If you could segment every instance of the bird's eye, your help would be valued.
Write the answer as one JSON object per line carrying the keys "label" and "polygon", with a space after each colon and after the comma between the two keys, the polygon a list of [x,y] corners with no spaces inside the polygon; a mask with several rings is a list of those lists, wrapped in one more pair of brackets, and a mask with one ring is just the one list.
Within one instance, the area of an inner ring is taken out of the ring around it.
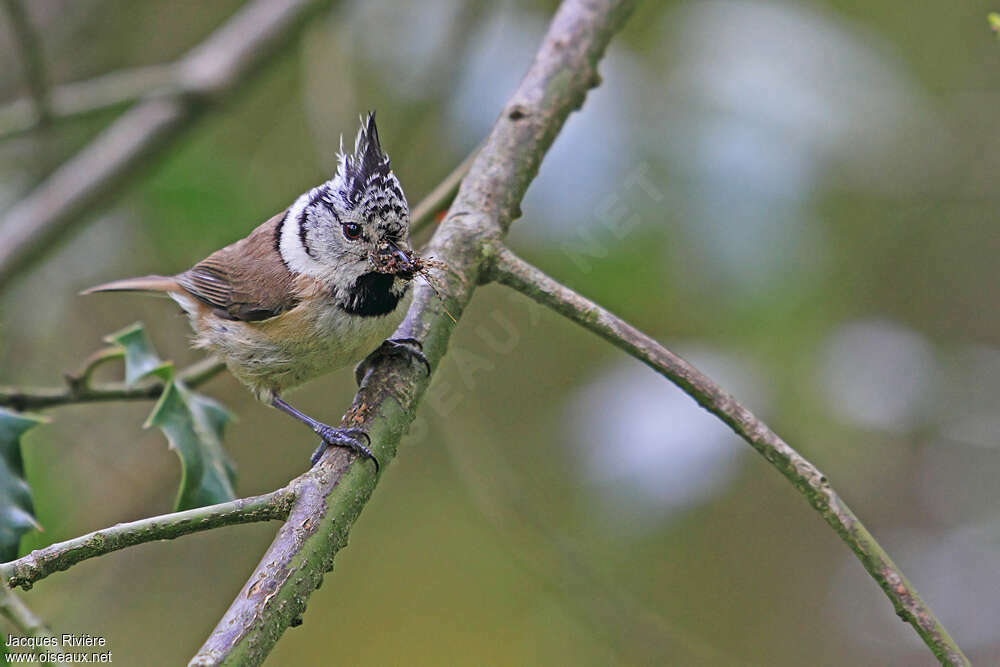
{"label": "bird's eye", "polygon": [[342,228],[345,237],[351,240],[355,240],[361,236],[361,226],[356,223],[343,223]]}

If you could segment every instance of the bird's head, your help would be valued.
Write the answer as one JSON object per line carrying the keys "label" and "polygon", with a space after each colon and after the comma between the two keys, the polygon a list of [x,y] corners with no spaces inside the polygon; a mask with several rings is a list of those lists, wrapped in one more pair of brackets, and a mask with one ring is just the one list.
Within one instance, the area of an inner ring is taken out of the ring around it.
{"label": "bird's head", "polygon": [[316,277],[329,285],[342,309],[360,314],[384,314],[385,309],[392,310],[405,293],[417,269],[409,242],[409,207],[400,183],[390,168],[389,157],[382,151],[373,112],[363,117],[352,154],[345,153],[341,144],[338,168],[333,178],[301,196],[289,209],[283,222],[279,241],[282,257],[291,270]]}

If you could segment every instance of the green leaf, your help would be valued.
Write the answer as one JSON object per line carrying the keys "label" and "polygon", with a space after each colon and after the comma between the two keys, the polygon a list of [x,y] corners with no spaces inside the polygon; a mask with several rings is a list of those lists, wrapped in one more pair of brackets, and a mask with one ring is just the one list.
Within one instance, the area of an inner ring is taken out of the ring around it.
{"label": "green leaf", "polygon": [[171,379],[173,372],[173,363],[161,361],[145,333],[142,323],[136,323],[128,327],[106,337],[106,341],[122,348],[125,361],[125,383],[131,386],[145,377],[156,376],[165,382]]}
{"label": "green leaf", "polygon": [[23,433],[38,424],[46,421],[43,417],[14,412],[0,407],[0,562],[10,561],[17,557],[18,548],[21,536],[31,530],[40,528],[33,515],[33,505],[28,485],[24,478],[24,471],[19,439]]}
{"label": "green leaf", "polygon": [[176,510],[190,509],[235,499],[235,467],[222,446],[224,428],[233,417],[221,404],[188,388],[175,377],[173,363],[161,361],[140,322],[107,337],[108,341],[122,348],[125,361],[126,383],[132,384],[153,375],[164,382],[165,388],[145,425],[159,427],[168,439],[170,448],[177,452],[181,463],[181,481],[176,504]]}
{"label": "green leaf", "polygon": [[180,381],[174,380],[168,383],[156,406],[147,421],[146,426],[157,426],[164,432],[172,449],[178,453],[182,464],[182,479],[176,503],[177,511],[235,499],[235,468],[222,446],[223,428],[231,419],[230,413],[220,404],[187,388]]}
{"label": "green leaf", "polygon": [[7,651],[6,647],[7,639],[4,633],[0,632],[0,665],[9,665],[7,658]]}

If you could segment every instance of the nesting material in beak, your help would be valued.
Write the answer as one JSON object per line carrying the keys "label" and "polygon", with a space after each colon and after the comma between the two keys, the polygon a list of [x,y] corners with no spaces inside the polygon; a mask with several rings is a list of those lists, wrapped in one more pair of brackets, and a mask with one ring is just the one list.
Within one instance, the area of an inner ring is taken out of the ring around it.
{"label": "nesting material in beak", "polygon": [[380,273],[393,274],[407,280],[412,279],[419,269],[419,259],[415,257],[413,250],[405,250],[386,240],[376,249],[371,258],[371,262],[375,270]]}
{"label": "nesting material in beak", "polygon": [[[408,281],[419,275],[435,293],[443,304],[445,300],[430,274],[430,270],[448,270],[447,265],[440,261],[419,256],[414,250],[401,248],[389,241],[385,241],[370,255],[370,263],[376,272],[384,274],[391,274]],[[458,322],[445,308],[445,312],[453,322]]]}

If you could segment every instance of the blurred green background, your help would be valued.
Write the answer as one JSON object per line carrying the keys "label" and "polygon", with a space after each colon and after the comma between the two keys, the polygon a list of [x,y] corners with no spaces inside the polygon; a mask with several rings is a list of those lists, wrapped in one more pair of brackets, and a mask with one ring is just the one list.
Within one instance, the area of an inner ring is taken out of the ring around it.
{"label": "blurred green background", "polygon": [[[571,118],[544,164],[510,236],[513,247],[558,279],[621,315],[710,372],[821,469],[899,563],[975,664],[1000,664],[1000,519],[996,499],[1000,421],[999,205],[1000,46],[987,27],[988,1],[644,2],[602,64],[604,83]],[[410,433],[305,616],[278,644],[268,664],[427,664],[930,665],[934,660],[844,546],[791,486],[746,446],[661,378],[573,325],[496,286],[476,294]],[[111,332],[142,319],[163,357],[193,362],[186,322],[169,301],[132,296],[77,297],[79,289],[117,277],[180,271],[254,227],[332,173],[340,134],[353,138],[359,111],[378,109],[381,137],[413,205],[482,139],[535,52],[555,2],[334,2],[292,46],[146,168],[129,189],[0,295],[0,384],[56,384]],[[230,528],[119,552],[46,579],[23,597],[56,631],[104,635],[118,665],[176,665],[193,655],[248,576],[277,525]],[[178,463],[159,432],[141,430],[149,403],[64,407],[25,440],[26,465],[44,532],[26,537],[23,550],[170,509],[178,480]],[[234,1],[30,0],[53,81],[72,82],[116,69],[171,61],[201,40],[241,5]],[[203,388],[240,415],[226,436],[242,496],[273,490],[303,470],[315,444],[301,426],[258,403],[227,374]],[[108,112],[0,144],[0,212],[115,118]],[[350,403],[354,383],[348,369],[307,385],[292,396],[303,410],[335,421]],[[6,23],[0,22],[0,99],[22,95],[18,54]]]}

